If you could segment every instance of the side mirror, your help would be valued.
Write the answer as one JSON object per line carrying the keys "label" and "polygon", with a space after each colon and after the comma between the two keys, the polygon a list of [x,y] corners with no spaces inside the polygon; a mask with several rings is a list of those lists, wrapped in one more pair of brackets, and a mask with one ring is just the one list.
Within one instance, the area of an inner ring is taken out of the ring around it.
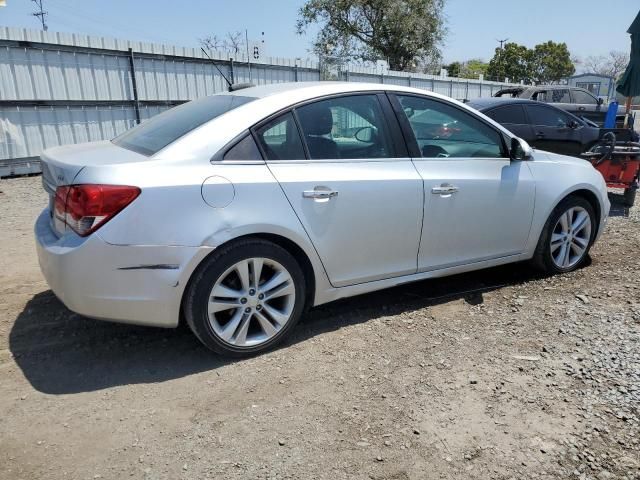
{"label": "side mirror", "polygon": [[355,139],[361,142],[365,143],[369,143],[373,142],[376,134],[376,130],[372,127],[362,127],[354,135]]}
{"label": "side mirror", "polygon": [[568,127],[571,129],[575,129],[579,128],[580,124],[576,121],[574,120],[570,120],[568,124]]}
{"label": "side mirror", "polygon": [[600,97],[598,99],[598,105],[603,105],[604,103],[604,99]]}
{"label": "side mirror", "polygon": [[533,154],[533,150],[526,141],[517,137],[513,137],[511,142],[510,155],[511,160],[525,161],[532,159]]}

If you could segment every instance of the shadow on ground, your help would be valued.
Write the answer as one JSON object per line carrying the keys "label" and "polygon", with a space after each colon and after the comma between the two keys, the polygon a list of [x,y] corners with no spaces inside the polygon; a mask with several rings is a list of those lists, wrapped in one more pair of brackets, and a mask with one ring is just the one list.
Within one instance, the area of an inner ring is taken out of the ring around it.
{"label": "shadow on ground", "polygon": [[[231,362],[206,350],[185,326],[170,330],[124,325],[87,319],[67,310],[50,290],[34,295],[16,319],[9,336],[9,345],[16,362],[34,388],[46,394],[68,394],[95,390],[127,384],[160,382],[218,368]],[[474,305],[483,302],[482,293],[541,277],[526,265],[516,264],[440,279],[429,280],[335,302],[312,310],[295,329],[288,344],[302,342],[309,338],[352,324],[362,323],[381,316],[392,315],[461,298]]]}

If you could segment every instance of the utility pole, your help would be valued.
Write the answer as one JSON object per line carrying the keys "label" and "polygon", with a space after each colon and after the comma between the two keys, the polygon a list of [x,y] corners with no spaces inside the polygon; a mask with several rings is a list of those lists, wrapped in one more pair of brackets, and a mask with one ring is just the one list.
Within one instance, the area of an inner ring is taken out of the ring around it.
{"label": "utility pole", "polygon": [[504,77],[503,72],[503,57],[504,45],[509,39],[510,38],[506,38],[501,40],[499,39],[495,40],[500,43],[499,64],[499,72],[500,74],[498,79],[496,80],[500,81],[500,77]]}
{"label": "utility pole", "polygon": [[43,8],[43,0],[32,0],[36,5],[38,9],[37,11],[32,13],[32,15],[39,18],[42,24],[42,29],[47,32],[48,28],[48,27],[46,23],[46,15],[48,15],[48,12],[44,11]]}

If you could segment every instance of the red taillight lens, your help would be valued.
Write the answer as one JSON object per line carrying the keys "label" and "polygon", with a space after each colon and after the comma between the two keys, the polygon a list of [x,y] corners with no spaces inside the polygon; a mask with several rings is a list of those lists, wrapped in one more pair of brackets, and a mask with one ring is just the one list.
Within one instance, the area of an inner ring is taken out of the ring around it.
{"label": "red taillight lens", "polygon": [[55,215],[79,235],[86,236],[98,229],[133,201],[140,193],[140,188],[130,186],[100,185],[88,184],[82,185],[61,186],[57,188],[54,203]]}

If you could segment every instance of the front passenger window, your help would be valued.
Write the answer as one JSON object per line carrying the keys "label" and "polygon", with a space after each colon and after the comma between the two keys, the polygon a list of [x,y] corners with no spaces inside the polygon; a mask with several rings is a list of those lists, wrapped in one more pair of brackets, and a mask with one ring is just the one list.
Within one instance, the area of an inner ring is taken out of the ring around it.
{"label": "front passenger window", "polygon": [[500,158],[504,157],[502,138],[500,133],[474,116],[446,103],[423,97],[398,95],[397,97],[412,129],[423,158]]}

